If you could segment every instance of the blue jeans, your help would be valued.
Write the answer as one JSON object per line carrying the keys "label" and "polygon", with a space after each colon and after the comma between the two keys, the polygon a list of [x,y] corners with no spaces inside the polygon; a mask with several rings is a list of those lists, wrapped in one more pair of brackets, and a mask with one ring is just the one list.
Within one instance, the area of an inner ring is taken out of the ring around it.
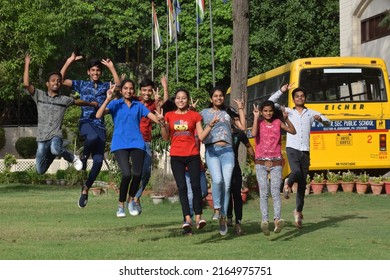
{"label": "blue jeans", "polygon": [[141,186],[135,196],[136,197],[139,199],[142,195],[142,194],[148,183],[151,176],[152,162],[152,158],[151,143],[149,142],[145,142],[145,153],[143,166],[141,182]]}
{"label": "blue jeans", "polygon": [[[263,165],[257,164],[255,165],[256,171],[256,175],[259,186],[260,198],[260,209],[262,216],[262,221],[269,221],[268,211],[268,207],[269,189],[270,189],[271,194],[273,201],[274,215],[274,219],[281,219],[281,207],[280,188],[282,181],[282,166],[273,166],[269,168]],[[268,171],[270,174],[270,188],[268,182]]]}
{"label": "blue jeans", "polygon": [[[81,123],[80,126],[80,135],[84,137],[84,144],[82,160],[86,162],[91,154],[93,160],[93,164],[85,184],[89,188],[92,186],[100,171],[102,167],[104,158],[104,154],[106,137],[106,133],[105,129],[98,127],[94,126],[89,123]],[[86,168],[86,163],[84,167]]]}
{"label": "blue jeans", "polygon": [[206,158],[206,162],[209,169],[212,180],[212,194],[214,206],[214,209],[220,209],[221,216],[226,216],[228,209],[230,197],[230,187],[232,175],[234,167],[234,154],[233,150],[231,146],[227,146],[207,145],[205,154]]}
{"label": "blue jeans", "polygon": [[69,162],[72,163],[74,159],[74,155],[72,154],[62,147],[63,143],[63,139],[55,135],[51,140],[43,141],[38,141],[37,144],[38,145],[36,155],[36,169],[38,174],[44,174],[50,166],[54,159],[58,156],[62,157]]}
{"label": "blue jeans", "polygon": [[[193,214],[193,194],[191,185],[189,172],[187,171],[185,175],[186,179],[187,187],[187,192],[191,216],[192,218]],[[205,172],[203,169],[200,173],[200,181],[201,193],[203,199],[208,193],[207,182]]]}

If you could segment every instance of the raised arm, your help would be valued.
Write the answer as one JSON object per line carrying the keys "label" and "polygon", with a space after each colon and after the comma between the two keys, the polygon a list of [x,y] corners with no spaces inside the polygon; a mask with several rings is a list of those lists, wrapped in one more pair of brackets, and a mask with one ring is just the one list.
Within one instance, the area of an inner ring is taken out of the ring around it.
{"label": "raised arm", "polygon": [[115,84],[111,84],[113,85],[110,85],[110,89],[107,92],[106,100],[105,100],[96,113],[96,118],[100,119],[101,118],[108,113],[109,113],[109,109],[106,108],[108,104],[109,104],[113,97],[115,88],[116,87]]}
{"label": "raised arm", "polygon": [[120,86],[121,82],[121,80],[119,76],[116,71],[115,67],[113,63],[110,59],[104,59],[101,61],[103,65],[104,65],[108,68],[112,75],[114,80],[115,85],[118,87]]}
{"label": "raised arm", "polygon": [[277,102],[281,96],[285,93],[286,93],[291,89],[292,89],[294,83],[292,84],[287,84],[283,85],[280,89],[270,96],[268,100],[272,101],[274,102],[276,107],[278,107],[280,106]]}
{"label": "raised arm", "polygon": [[30,84],[29,77],[29,69],[31,58],[29,54],[27,53],[25,57],[25,61],[23,79],[23,84],[24,88],[28,91],[30,95],[33,95],[35,90],[33,85]]}
{"label": "raised arm", "polygon": [[168,80],[166,75],[164,74],[161,78],[161,80],[160,81],[163,88],[163,103],[167,101],[165,100],[168,100],[169,96],[168,85]]}
{"label": "raised arm", "polygon": [[244,103],[243,99],[239,100],[237,99],[233,101],[235,101],[237,105],[239,117],[239,119],[236,119],[235,122],[236,127],[237,127],[240,129],[245,131],[246,129],[246,117],[244,109]]}
{"label": "raised arm", "polygon": [[252,127],[251,133],[253,137],[257,137],[256,136],[258,132],[258,125],[260,114],[260,112],[258,106],[259,105],[253,104],[253,111],[254,119]]}
{"label": "raised arm", "polygon": [[60,72],[63,78],[63,85],[68,86],[66,87],[71,87],[72,85],[72,80],[68,79],[65,79],[65,77],[67,70],[71,64],[75,61],[79,60],[83,58],[82,56],[76,56],[76,55],[73,51],[71,55],[68,59],[67,59]]}

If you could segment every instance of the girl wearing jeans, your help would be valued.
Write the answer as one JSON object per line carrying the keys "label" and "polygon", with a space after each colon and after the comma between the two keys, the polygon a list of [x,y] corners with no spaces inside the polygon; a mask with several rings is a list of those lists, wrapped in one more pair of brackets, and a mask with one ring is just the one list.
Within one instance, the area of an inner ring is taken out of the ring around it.
{"label": "girl wearing jeans", "polygon": [[[245,130],[245,118],[242,101],[235,100],[238,106],[239,118],[232,118],[225,109],[224,100],[225,102],[225,93],[221,88],[215,87],[210,93],[210,107],[200,111],[206,128],[210,127],[211,131],[203,141],[206,148],[205,156],[207,165],[211,175],[212,181],[212,194],[215,212],[212,219],[219,219],[219,230],[221,235],[226,235],[228,230],[226,217],[230,198],[230,186],[234,165],[234,154],[232,146],[232,138],[231,129],[232,121],[240,129]],[[212,120],[216,118],[220,120],[214,124]]]}
{"label": "girl wearing jeans", "polygon": [[[110,88],[107,92],[107,97],[97,112],[95,117],[101,118],[106,114],[111,114],[113,119],[114,127],[111,148],[122,174],[119,195],[119,204],[117,213],[117,217],[125,217],[124,205],[127,199],[128,206],[130,215],[135,216],[139,214],[139,206],[134,199],[139,186],[140,185],[145,151],[145,144],[140,129],[140,122],[142,117],[147,117],[157,123],[160,122],[159,118],[148,110],[145,106],[134,98],[135,89],[133,80],[123,80],[120,87],[122,98],[113,100],[115,85],[110,86]],[[131,159],[131,164],[128,160]]]}
{"label": "girl wearing jeans", "polygon": [[[296,130],[286,115],[283,119],[283,121],[275,117],[275,107],[272,101],[267,100],[261,104],[259,112],[258,106],[254,104],[254,108],[253,113],[254,117],[254,121],[252,129],[252,134],[255,138],[256,147],[255,150],[255,161],[257,180],[259,185],[260,197],[260,208],[262,216],[261,229],[265,235],[269,235],[268,199],[269,195],[268,180],[268,175],[270,175],[270,189],[273,201],[274,211],[274,232],[279,233],[282,229],[284,225],[284,221],[281,217],[281,207],[280,188],[282,181],[282,166],[281,143],[281,135],[280,130],[282,129],[292,134],[296,134]],[[259,121],[260,114],[263,118]]]}

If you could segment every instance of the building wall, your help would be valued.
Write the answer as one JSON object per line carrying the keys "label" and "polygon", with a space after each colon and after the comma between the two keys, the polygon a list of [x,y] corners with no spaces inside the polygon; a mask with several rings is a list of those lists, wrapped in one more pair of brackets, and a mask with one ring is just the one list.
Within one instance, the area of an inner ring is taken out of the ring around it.
{"label": "building wall", "polygon": [[340,0],[339,4],[340,12],[340,56],[359,56],[378,57],[384,59],[388,67],[390,67],[390,54],[389,50],[390,42],[390,36],[388,36],[375,40],[361,44],[361,21],[381,13],[389,9],[390,9],[390,0]]}
{"label": "building wall", "polygon": [[5,131],[5,133],[6,143],[4,148],[0,150],[0,158],[4,158],[5,153],[13,154],[16,158],[21,158],[17,152],[16,151],[15,146],[15,142],[21,137],[35,137],[36,135],[37,127],[35,126],[22,126],[18,127],[17,126],[13,127],[3,127]]}

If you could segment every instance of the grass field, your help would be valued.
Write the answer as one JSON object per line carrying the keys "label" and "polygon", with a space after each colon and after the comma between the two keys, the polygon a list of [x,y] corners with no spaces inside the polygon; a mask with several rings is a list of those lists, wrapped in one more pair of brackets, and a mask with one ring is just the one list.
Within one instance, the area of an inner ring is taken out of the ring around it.
{"label": "grass field", "polygon": [[[339,192],[334,195],[328,193],[307,196],[305,201],[303,229],[297,230],[293,224],[294,194],[289,200],[283,199],[282,217],[287,221],[287,225],[280,234],[271,233],[268,238],[261,233],[259,226],[260,215],[258,198],[253,198],[244,205],[243,229],[246,235],[236,236],[231,229],[226,237],[219,236],[217,223],[209,221],[213,211],[205,207],[204,216],[208,221],[208,225],[201,231],[194,230],[193,236],[181,236],[181,208],[179,203],[171,203],[167,201],[160,205],[153,205],[150,198],[146,195],[142,200],[143,214],[134,218],[127,213],[127,218],[120,219],[115,217],[118,195],[112,190],[101,196],[90,196],[89,205],[84,209],[79,209],[76,204],[79,194],[79,189],[64,186],[0,185],[0,260],[7,260],[142,260],[205,260],[209,259],[228,260],[357,260],[390,260],[390,197],[385,195],[378,196]],[[270,199],[270,212],[272,217],[272,200]]]}

